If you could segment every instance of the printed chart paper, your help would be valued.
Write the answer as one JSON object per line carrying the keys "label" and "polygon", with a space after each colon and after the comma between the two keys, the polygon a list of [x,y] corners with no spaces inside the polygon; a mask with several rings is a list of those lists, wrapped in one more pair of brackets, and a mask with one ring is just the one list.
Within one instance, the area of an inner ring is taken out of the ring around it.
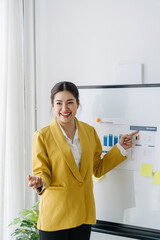
{"label": "printed chart paper", "polygon": [[160,170],[160,122],[150,122],[139,120],[132,120],[112,118],[98,118],[98,122],[95,122],[95,127],[100,139],[102,144],[103,154],[107,153],[114,145],[118,142],[122,135],[128,134],[139,129],[139,133],[133,136],[133,147],[127,150],[128,154],[127,156],[127,160],[118,165],[117,168],[132,170],[141,170],[141,163],[148,164],[153,164],[153,171]]}

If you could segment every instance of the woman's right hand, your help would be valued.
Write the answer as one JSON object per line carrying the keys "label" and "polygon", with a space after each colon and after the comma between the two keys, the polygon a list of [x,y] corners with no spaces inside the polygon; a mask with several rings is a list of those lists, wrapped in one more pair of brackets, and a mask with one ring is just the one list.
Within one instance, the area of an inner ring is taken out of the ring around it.
{"label": "woman's right hand", "polygon": [[29,180],[28,186],[34,188],[38,188],[42,187],[44,183],[41,177],[38,177],[29,175],[27,176],[28,182]]}

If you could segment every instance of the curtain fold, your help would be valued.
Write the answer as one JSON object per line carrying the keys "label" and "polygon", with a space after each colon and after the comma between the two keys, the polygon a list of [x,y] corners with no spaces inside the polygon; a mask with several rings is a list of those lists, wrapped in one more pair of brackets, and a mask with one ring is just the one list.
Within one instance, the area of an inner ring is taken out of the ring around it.
{"label": "curtain fold", "polygon": [[8,224],[18,215],[19,210],[23,208],[25,203],[25,178],[24,174],[25,164],[24,141],[25,137],[24,114],[24,67],[23,44],[23,4],[22,0],[0,0],[0,69],[0,142],[0,240],[7,240],[11,239],[10,235],[13,228],[8,228]]}

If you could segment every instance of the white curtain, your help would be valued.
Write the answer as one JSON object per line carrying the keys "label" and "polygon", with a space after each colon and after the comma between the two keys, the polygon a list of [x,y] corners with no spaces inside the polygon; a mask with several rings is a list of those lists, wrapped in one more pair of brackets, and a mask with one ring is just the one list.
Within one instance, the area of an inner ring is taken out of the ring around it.
{"label": "white curtain", "polygon": [[25,198],[24,189],[25,184],[24,167],[24,160],[25,156],[24,147],[24,78],[23,41],[23,4],[22,0],[0,0],[0,240],[7,240],[11,239],[10,234],[12,229],[7,226],[18,214],[19,210],[23,208],[25,203],[24,198]]}

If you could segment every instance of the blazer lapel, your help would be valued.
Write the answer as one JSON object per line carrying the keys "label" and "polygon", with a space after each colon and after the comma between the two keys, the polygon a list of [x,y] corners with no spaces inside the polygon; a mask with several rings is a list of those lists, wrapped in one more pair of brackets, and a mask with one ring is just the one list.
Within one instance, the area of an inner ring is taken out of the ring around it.
{"label": "blazer lapel", "polygon": [[51,122],[50,127],[54,140],[55,141],[63,156],[65,161],[75,177],[79,182],[83,182],[82,176],[81,175],[79,171],[74,158],[70,147],[61,130],[56,119],[56,118]]}
{"label": "blazer lapel", "polygon": [[79,137],[81,146],[82,153],[81,156],[80,173],[81,173],[82,179],[84,179],[89,165],[89,161],[88,152],[90,148],[88,141],[88,137],[84,127],[81,122],[76,119],[77,121]]}

